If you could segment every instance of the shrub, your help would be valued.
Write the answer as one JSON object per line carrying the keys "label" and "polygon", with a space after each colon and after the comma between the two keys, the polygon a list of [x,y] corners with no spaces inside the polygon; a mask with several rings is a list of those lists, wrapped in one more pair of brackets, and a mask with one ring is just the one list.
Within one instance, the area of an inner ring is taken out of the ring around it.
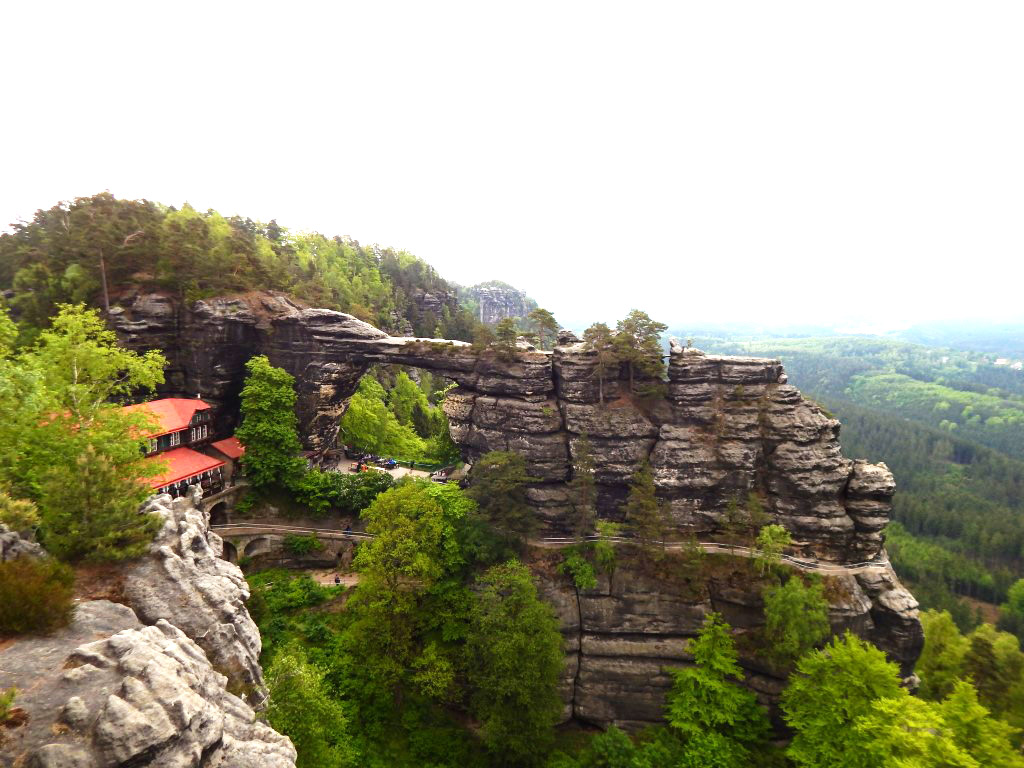
{"label": "shrub", "polygon": [[577,589],[593,589],[597,584],[596,574],[592,565],[580,551],[574,548],[569,551],[559,569],[563,573],[570,575]]}
{"label": "shrub", "polygon": [[17,693],[17,689],[12,687],[0,693],[0,724],[6,723],[11,713],[13,703]]}
{"label": "shrub", "polygon": [[32,501],[14,498],[0,488],[0,523],[7,525],[12,531],[24,531],[34,529],[39,523],[39,515],[36,506]]}
{"label": "shrub", "polygon": [[323,545],[320,541],[315,533],[307,535],[300,535],[294,534],[286,536],[284,541],[284,545],[286,549],[290,554],[298,556],[304,556],[323,549]]}
{"label": "shrub", "polygon": [[67,624],[72,617],[73,573],[70,568],[50,558],[42,559],[24,557],[0,564],[0,634],[20,634],[34,632],[49,632]]}

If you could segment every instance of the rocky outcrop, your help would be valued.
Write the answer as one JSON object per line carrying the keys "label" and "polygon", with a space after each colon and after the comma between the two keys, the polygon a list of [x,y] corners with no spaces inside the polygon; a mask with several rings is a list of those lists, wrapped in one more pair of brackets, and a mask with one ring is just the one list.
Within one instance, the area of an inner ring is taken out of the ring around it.
{"label": "rocky outcrop", "polygon": [[0,523],[0,563],[22,557],[41,557],[46,555],[40,545],[16,531],[12,531],[7,525]]}
{"label": "rocky outcrop", "polygon": [[[791,532],[794,554],[834,564],[855,563],[884,557],[882,529],[890,518],[894,479],[885,465],[846,459],[839,448],[839,422],[789,384],[779,360],[716,356],[672,344],[663,399],[644,400],[630,393],[628,381],[612,373],[600,379],[593,353],[570,332],[562,332],[553,353],[523,344],[506,356],[455,341],[394,337],[343,313],[299,307],[279,295],[201,301],[179,316],[175,363],[186,380],[227,410],[241,386],[241,366],[250,354],[262,353],[297,377],[300,421],[308,447],[318,451],[334,444],[339,417],[363,372],[374,363],[400,364],[429,370],[458,383],[445,402],[453,436],[470,462],[489,450],[512,450],[524,456],[534,482],[527,495],[549,533],[568,529],[569,479],[584,436],[592,449],[600,517],[620,521],[630,477],[645,459],[651,466],[659,495],[669,507],[675,535],[692,534],[708,542],[733,529],[777,522]],[[756,590],[740,583],[692,604],[679,614],[668,584],[646,584],[647,623],[625,621],[632,608],[586,611],[585,598],[576,607],[577,625],[585,628],[576,651],[581,662],[566,683],[566,691],[586,691],[589,681],[617,675],[617,689],[601,696],[631,701],[642,712],[644,691],[664,691],[651,659],[678,659],[662,649],[689,635],[693,622],[662,632],[657,626],[688,616],[695,620],[716,600],[761,615]],[[914,600],[890,571],[848,577],[833,602],[833,611],[858,631],[875,639],[909,674],[924,642]],[[157,347],[166,325],[158,318],[150,332],[137,307],[118,316],[117,328],[131,344]],[[585,695],[575,714],[601,721],[610,705],[588,702]],[[766,672],[751,672],[766,690],[777,684]],[[605,656],[586,649],[617,648]],[[656,622],[651,611],[666,612]]]}
{"label": "rocky outcrop", "polygon": [[478,308],[477,319],[481,322],[493,325],[507,318],[524,318],[538,305],[525,292],[499,281],[493,281],[476,285],[466,288],[460,288],[459,292],[462,297],[476,302]]}
{"label": "rocky outcrop", "polygon": [[167,495],[152,497],[142,510],[161,516],[165,522],[151,546],[150,554],[131,566],[125,577],[124,596],[141,621],[151,625],[163,620],[170,621],[203,649],[215,669],[228,677],[234,691],[244,694],[253,705],[262,705],[265,695],[260,664],[261,637],[245,606],[250,591],[240,569],[222,558],[224,544],[218,535],[210,531],[207,515],[198,508],[199,490],[193,487],[194,496],[174,499]]}
{"label": "rocky outcrop", "polygon": [[221,768],[294,768],[296,753],[290,741],[256,719],[253,709],[226,689],[227,679],[213,668],[202,649],[172,624],[160,619],[154,626],[143,626],[129,607],[101,600],[79,604],[72,624],[50,636],[19,638],[0,649],[0,679],[18,689],[16,704],[23,712],[21,726],[7,729],[0,747],[0,763],[35,768],[100,768],[158,766]]}

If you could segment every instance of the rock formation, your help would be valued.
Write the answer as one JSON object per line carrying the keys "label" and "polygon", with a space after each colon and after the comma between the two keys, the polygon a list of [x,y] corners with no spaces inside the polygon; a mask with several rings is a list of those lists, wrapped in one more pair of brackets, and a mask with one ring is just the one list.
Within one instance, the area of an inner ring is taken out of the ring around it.
{"label": "rock formation", "polygon": [[525,292],[499,281],[493,281],[459,289],[460,295],[476,302],[478,306],[477,319],[482,323],[495,324],[506,318],[524,318],[538,305]]}
{"label": "rock formation", "polygon": [[223,543],[218,535],[210,531],[205,514],[197,508],[198,498],[171,499],[168,495],[152,497],[143,509],[162,517],[165,522],[151,546],[150,554],[131,566],[125,577],[124,598],[144,624],[155,624],[162,620],[170,621],[203,649],[215,669],[227,676],[234,690],[244,691],[253,704],[260,705],[264,698],[262,672],[259,662],[261,640],[258,629],[244,605],[250,593],[239,567],[222,559]]}
{"label": "rock formation", "polygon": [[[668,504],[677,534],[693,534],[706,541],[720,537],[730,518],[759,507],[766,522],[782,523],[791,533],[796,553],[835,565],[873,560],[884,555],[882,529],[890,518],[894,479],[885,465],[848,460],[841,455],[838,422],[788,384],[779,360],[710,356],[672,344],[666,397],[653,401],[638,399],[616,375],[604,382],[602,403],[593,354],[571,333],[563,332],[553,353],[522,344],[507,357],[452,341],[392,337],[344,313],[300,307],[278,295],[198,301],[188,311],[175,310],[172,323],[161,298],[141,296],[114,314],[116,327],[128,342],[143,348],[163,347],[172,360],[171,394],[201,394],[220,405],[227,421],[242,383],[244,361],[262,353],[297,377],[301,429],[310,449],[323,450],[335,442],[338,420],[361,375],[373,363],[401,364],[430,370],[459,384],[444,403],[454,438],[470,461],[492,449],[522,453],[536,482],[528,494],[548,532],[566,531],[573,457],[584,434],[592,445],[600,517],[619,520],[629,479],[642,461],[650,461],[659,495]],[[568,596],[556,581],[545,586],[550,597],[563,607],[563,625],[577,665],[566,688],[577,716],[598,721],[640,719],[627,713],[653,711],[649,691],[663,691],[668,682],[654,668],[687,660],[678,649],[709,609],[722,610],[742,627],[761,615],[756,590],[742,584],[709,584],[680,598],[667,583],[650,582],[627,569],[600,593]],[[890,570],[883,569],[838,580],[832,595],[833,622],[870,637],[910,674],[923,642],[916,603]],[[767,691],[779,682],[752,670]]]}
{"label": "rock formation", "polygon": [[0,651],[0,679],[18,689],[16,703],[28,716],[20,727],[5,730],[6,739],[0,744],[0,759],[6,765],[23,765],[27,768],[112,768],[116,766],[161,766],[219,768],[294,768],[296,753],[290,741],[259,721],[246,703],[226,690],[226,678],[214,670],[202,649],[177,628],[162,619],[152,626],[142,626],[130,608],[103,600],[79,604],[72,624],[50,636],[20,638]]}
{"label": "rock formation", "polygon": [[[289,740],[258,721],[250,704],[263,705],[266,697],[259,660],[261,637],[244,604],[250,593],[238,567],[220,559],[223,544],[197,506],[199,490],[191,496],[173,500],[168,495],[152,497],[142,509],[165,519],[148,554],[129,566],[124,574],[125,606],[100,599],[77,604],[72,624],[48,637],[20,637],[0,649],[0,679],[4,688],[14,685],[18,690],[16,704],[28,717],[23,725],[5,731],[7,739],[0,741],[0,758],[31,768],[104,768],[108,766],[175,766],[293,768],[296,754]],[[5,557],[42,555],[39,547],[0,527],[0,539]]]}

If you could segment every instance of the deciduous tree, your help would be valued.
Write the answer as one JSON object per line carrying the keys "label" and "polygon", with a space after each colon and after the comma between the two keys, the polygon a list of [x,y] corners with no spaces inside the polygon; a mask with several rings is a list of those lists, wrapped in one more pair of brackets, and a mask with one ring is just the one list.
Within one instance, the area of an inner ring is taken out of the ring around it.
{"label": "deciduous tree", "polygon": [[241,406],[242,422],[234,434],[246,448],[242,461],[248,480],[257,488],[288,487],[298,481],[303,472],[303,462],[299,455],[301,448],[297,432],[297,418],[295,412],[296,396],[293,377],[283,369],[272,366],[265,355],[252,357],[246,364],[247,378],[241,393]]}
{"label": "deciduous tree", "polygon": [[468,680],[472,688],[471,705],[473,713],[481,721],[483,739],[497,764],[513,766],[538,765],[545,759],[561,709],[557,688],[564,661],[561,636],[553,610],[539,599],[528,568],[514,560],[491,568],[479,579],[472,603],[466,647]]}

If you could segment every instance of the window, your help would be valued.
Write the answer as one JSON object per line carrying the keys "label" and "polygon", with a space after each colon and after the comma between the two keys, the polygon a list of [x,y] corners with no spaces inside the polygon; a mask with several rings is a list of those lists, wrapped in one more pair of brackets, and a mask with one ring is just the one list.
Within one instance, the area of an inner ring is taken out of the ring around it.
{"label": "window", "polygon": [[180,445],[181,439],[181,432],[174,432],[170,434],[170,446],[175,446]]}
{"label": "window", "polygon": [[147,441],[147,453],[155,453],[158,449],[158,443],[157,439],[153,438],[149,438]]}

